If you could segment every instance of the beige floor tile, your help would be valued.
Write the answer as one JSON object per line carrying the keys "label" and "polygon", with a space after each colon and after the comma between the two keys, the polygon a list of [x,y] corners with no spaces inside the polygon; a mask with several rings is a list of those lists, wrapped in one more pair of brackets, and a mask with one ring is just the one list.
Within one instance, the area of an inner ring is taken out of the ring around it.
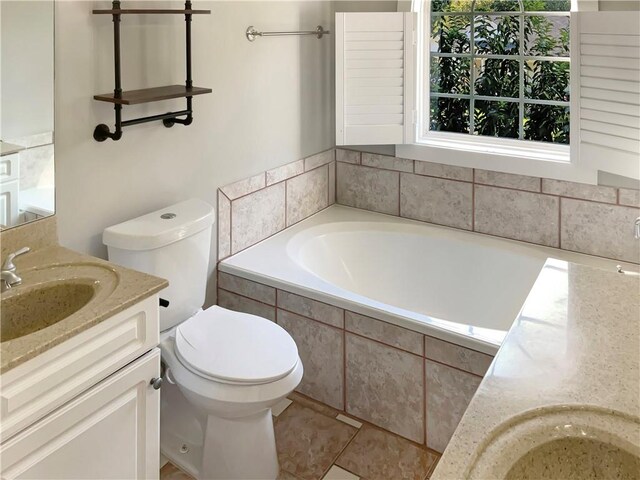
{"label": "beige floor tile", "polygon": [[276,480],[299,480],[299,478],[289,472],[288,472],[284,470],[280,470],[279,474]]}
{"label": "beige floor tile", "polygon": [[312,409],[327,416],[335,418],[340,412],[337,410],[325,404],[316,401],[310,398],[300,394],[296,392],[293,392],[287,397],[296,403],[301,405]]}
{"label": "beige floor tile", "polygon": [[160,480],[195,480],[193,477],[184,472],[180,470],[175,466],[171,463],[168,463],[160,469]]}
{"label": "beige floor tile", "polygon": [[288,399],[289,398],[285,398],[272,407],[272,414],[274,417],[278,417],[280,415],[292,404],[292,400]]}
{"label": "beige floor tile", "polygon": [[357,476],[335,465],[334,464],[331,468],[323,478],[323,480],[359,480],[361,479]]}
{"label": "beige floor tile", "polygon": [[340,453],[357,431],[354,427],[319,413],[294,402],[289,408],[279,416],[275,426],[275,433],[279,459],[281,468],[294,474],[304,480],[320,480],[324,474],[330,467]]}
{"label": "beige floor tile", "polygon": [[429,472],[437,458],[436,454],[420,447],[402,438],[387,432],[365,425],[341,455],[335,463],[345,469],[369,480],[388,480],[392,479],[415,480],[423,480]]}

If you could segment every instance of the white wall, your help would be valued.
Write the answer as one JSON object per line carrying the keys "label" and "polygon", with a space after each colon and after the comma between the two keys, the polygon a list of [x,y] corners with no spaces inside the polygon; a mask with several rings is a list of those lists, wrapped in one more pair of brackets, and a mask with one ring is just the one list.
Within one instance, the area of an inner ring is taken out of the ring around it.
{"label": "white wall", "polygon": [[[261,30],[311,29],[320,24],[333,28],[333,1],[208,2],[195,0],[195,8],[212,9],[212,16],[193,16],[193,62],[195,85],[213,88],[215,93],[194,98],[194,124],[185,128],[179,124],[168,130],[159,122],[125,128],[122,140],[97,143],[91,138],[94,127],[101,122],[113,126],[113,106],[92,100],[92,95],[113,90],[112,17],[91,15],[92,8],[108,8],[109,1],[56,1],[56,163],[58,228],[61,245],[102,257],[107,255],[100,236],[105,227],[193,196],[215,204],[217,187],[334,146],[333,65],[333,34],[321,40],[311,37],[260,38],[250,44],[243,34],[250,24]],[[184,82],[184,18],[180,16],[125,16],[122,22],[123,88],[130,89]],[[124,119],[184,108],[184,101],[169,101],[154,105],[124,107]],[[395,9],[395,2],[340,2],[341,9]],[[180,8],[181,2],[127,2],[128,7],[139,5]],[[211,255],[216,251],[215,236]]]}
{"label": "white wall", "polygon": [[53,90],[53,79],[54,59],[53,42],[54,28],[53,21],[54,9],[52,0],[38,1],[14,1],[2,0],[0,4],[0,60],[1,79],[0,96],[1,100],[0,139],[11,139],[53,131],[53,109],[54,105]]}

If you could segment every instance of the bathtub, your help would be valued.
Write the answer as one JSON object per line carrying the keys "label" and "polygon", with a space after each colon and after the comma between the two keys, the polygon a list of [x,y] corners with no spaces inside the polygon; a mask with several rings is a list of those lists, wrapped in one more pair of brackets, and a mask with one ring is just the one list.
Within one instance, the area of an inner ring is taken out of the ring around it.
{"label": "bathtub", "polygon": [[519,312],[545,262],[551,258],[614,270],[619,262],[405,219],[342,206],[334,205],[262,242],[222,261],[219,265],[220,271],[285,290],[484,353],[494,355]]}

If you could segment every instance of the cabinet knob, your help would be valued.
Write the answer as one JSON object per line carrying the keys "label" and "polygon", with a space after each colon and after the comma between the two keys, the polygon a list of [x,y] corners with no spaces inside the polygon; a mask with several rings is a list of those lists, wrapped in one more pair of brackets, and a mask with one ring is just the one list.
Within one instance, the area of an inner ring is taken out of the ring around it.
{"label": "cabinet knob", "polygon": [[160,389],[162,385],[163,381],[164,380],[160,377],[156,378],[152,378],[150,382],[150,385],[156,390]]}

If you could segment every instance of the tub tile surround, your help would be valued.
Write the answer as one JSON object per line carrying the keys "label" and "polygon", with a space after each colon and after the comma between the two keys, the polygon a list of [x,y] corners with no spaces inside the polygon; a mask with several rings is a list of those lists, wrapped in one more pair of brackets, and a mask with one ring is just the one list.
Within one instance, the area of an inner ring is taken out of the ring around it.
{"label": "tub tile surround", "polygon": [[336,200],[339,204],[501,237],[634,263],[640,263],[640,245],[633,237],[633,222],[640,214],[640,190],[592,185],[454,166],[375,155],[354,150],[336,149],[337,185]]}
{"label": "tub tile surround", "polygon": [[306,158],[298,160],[224,186],[218,190],[218,259],[221,260],[261,241],[335,203],[335,149],[330,149]]}
{"label": "tub tile surround", "polygon": [[482,377],[489,367],[493,356],[472,350],[379,320],[264,284],[219,271],[218,284],[218,304],[229,309],[260,315],[275,321],[292,335],[298,347],[305,371],[298,392],[324,404],[326,411],[345,414],[441,452],[445,447]]}

